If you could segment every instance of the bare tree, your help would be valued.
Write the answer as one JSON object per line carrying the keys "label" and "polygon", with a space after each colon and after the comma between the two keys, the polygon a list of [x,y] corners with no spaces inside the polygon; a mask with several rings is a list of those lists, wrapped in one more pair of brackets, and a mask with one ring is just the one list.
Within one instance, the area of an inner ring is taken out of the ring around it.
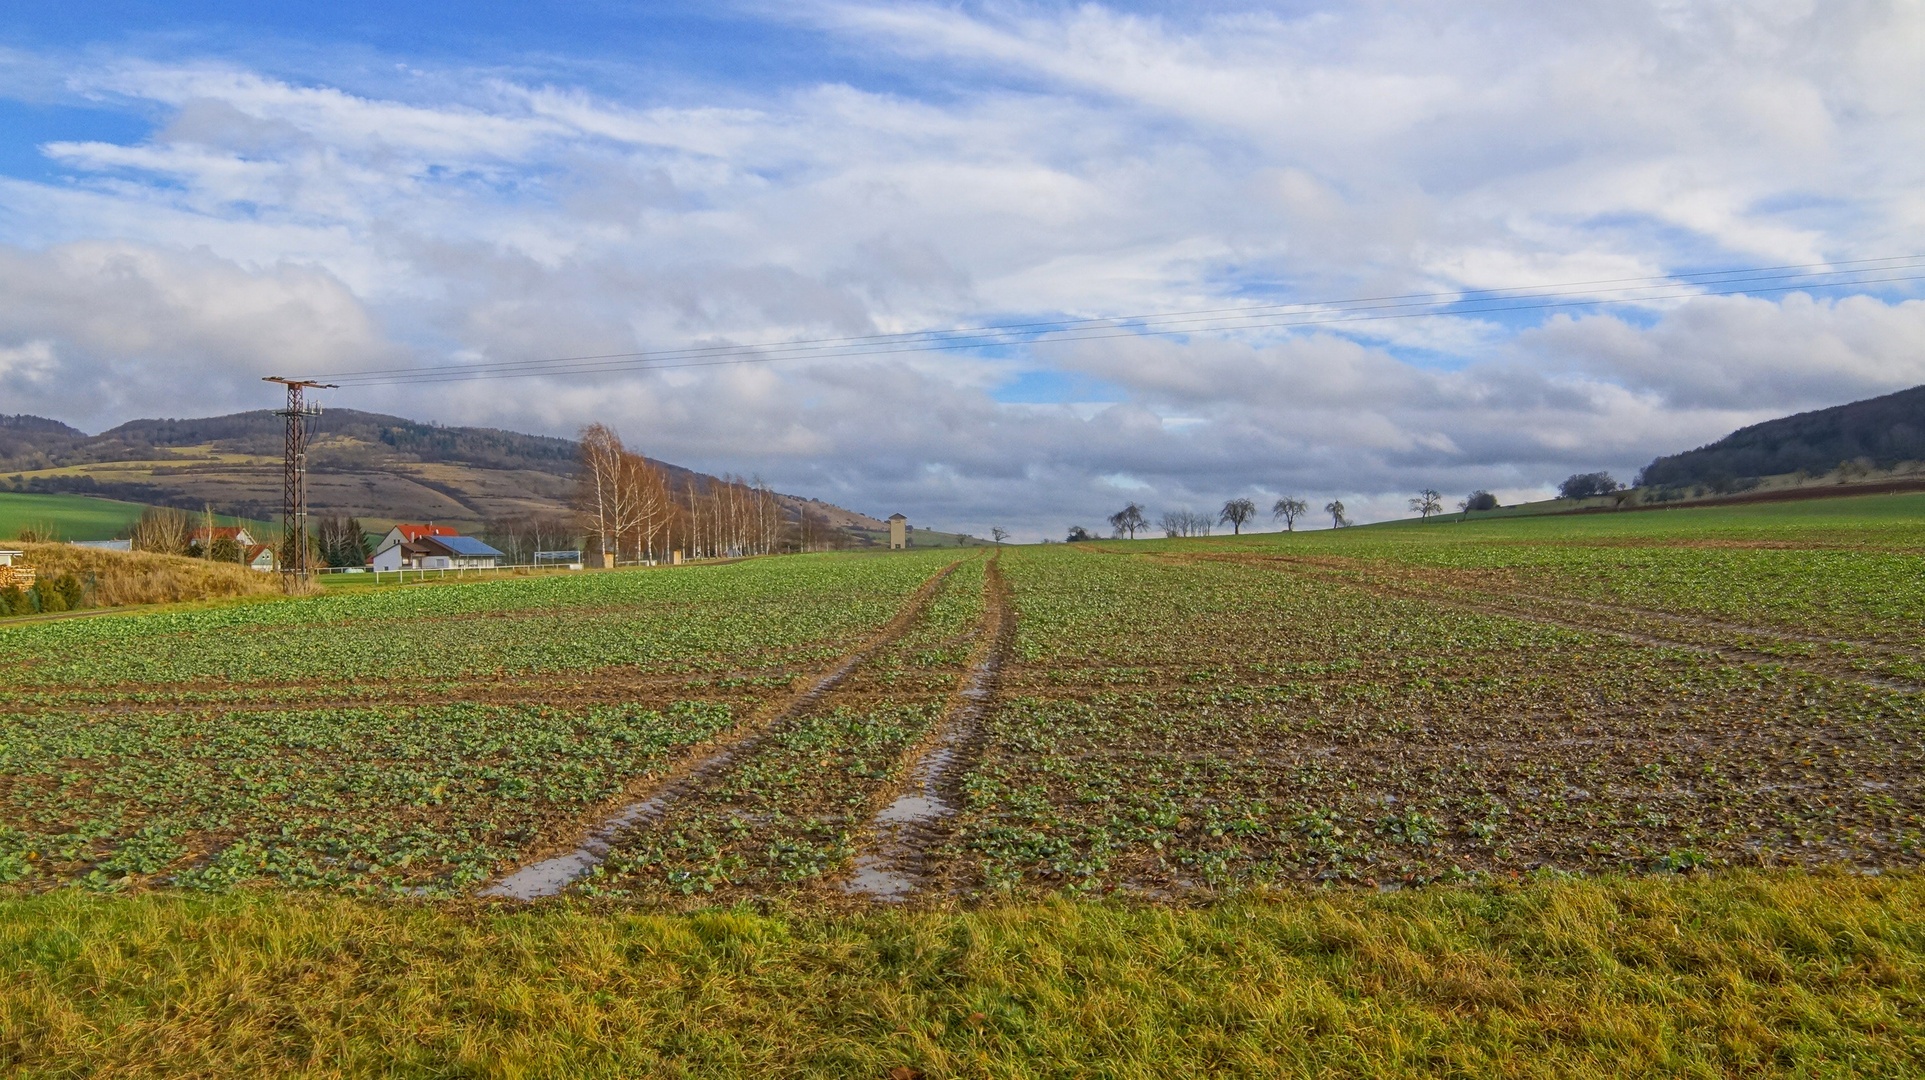
{"label": "bare tree", "polygon": [[1140,506],[1132,502],[1116,513],[1109,516],[1108,520],[1115,531],[1115,535],[1120,537],[1126,535],[1132,540],[1137,530],[1147,527],[1147,521]]}
{"label": "bare tree", "polygon": [[1442,511],[1442,496],[1437,490],[1427,488],[1422,490],[1414,497],[1409,500],[1410,509],[1419,513],[1421,518],[1426,520],[1431,516]]}
{"label": "bare tree", "polygon": [[1346,508],[1340,500],[1333,500],[1324,507],[1324,512],[1331,515],[1333,523],[1333,528],[1340,528],[1350,524],[1345,516]]}
{"label": "bare tree", "polygon": [[1163,529],[1168,537],[1182,537],[1205,536],[1210,534],[1214,519],[1208,515],[1185,509],[1166,512],[1159,517],[1157,525]]}
{"label": "bare tree", "polygon": [[344,516],[324,516],[318,519],[317,545],[321,562],[330,567],[356,567],[366,565],[372,553],[365,532],[356,518]]}
{"label": "bare tree", "polygon": [[1307,504],[1301,500],[1290,497],[1284,497],[1277,500],[1273,507],[1273,517],[1284,522],[1288,531],[1294,531],[1294,523],[1297,518],[1307,512],[1309,508]]}
{"label": "bare tree", "polygon": [[188,553],[189,539],[193,529],[193,520],[186,512],[168,508],[150,507],[143,511],[131,534],[133,550],[179,555]]}
{"label": "bare tree", "polygon": [[992,527],[991,533],[993,542],[997,544],[1003,544],[1010,534],[1006,530],[999,526],[997,527]]}
{"label": "bare tree", "polygon": [[1255,518],[1257,509],[1253,501],[1247,498],[1237,498],[1227,501],[1224,505],[1218,519],[1219,523],[1229,523],[1233,525],[1233,533],[1239,535],[1241,526]]}
{"label": "bare tree", "polygon": [[602,424],[596,423],[583,428],[579,441],[582,467],[578,477],[575,504],[590,542],[606,561],[615,559],[621,536],[621,478],[624,450],[619,437]]}

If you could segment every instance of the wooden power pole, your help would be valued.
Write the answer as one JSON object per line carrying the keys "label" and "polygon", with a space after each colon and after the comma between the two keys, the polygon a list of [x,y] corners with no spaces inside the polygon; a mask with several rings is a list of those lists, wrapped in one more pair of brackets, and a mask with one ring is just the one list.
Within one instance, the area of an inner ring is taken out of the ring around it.
{"label": "wooden power pole", "polygon": [[302,591],[309,578],[307,503],[305,487],[307,430],[307,419],[321,413],[321,406],[305,401],[304,390],[338,388],[334,384],[267,376],[264,381],[284,384],[287,390],[287,406],[276,414],[286,417],[286,436],[284,456],[284,511],[281,571],[284,590],[291,594]]}

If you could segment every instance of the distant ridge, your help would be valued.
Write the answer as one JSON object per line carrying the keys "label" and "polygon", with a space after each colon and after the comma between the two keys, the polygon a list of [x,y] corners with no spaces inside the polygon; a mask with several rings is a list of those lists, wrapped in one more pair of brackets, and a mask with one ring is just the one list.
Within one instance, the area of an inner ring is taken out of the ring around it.
{"label": "distant ridge", "polygon": [[[579,445],[574,440],[480,427],[444,426],[346,408],[325,410],[313,423],[309,459],[311,505],[316,513],[341,513],[378,520],[425,520],[477,524],[518,514],[565,512],[576,469]],[[0,486],[14,490],[93,495],[194,510],[210,504],[218,512],[262,520],[278,516],[284,421],[268,409],[205,418],[131,420],[92,437],[64,423],[32,415],[0,416]],[[843,531],[887,528],[879,519],[814,499],[777,495],[789,514],[808,513]],[[650,458],[676,486],[703,490],[722,481],[716,477]]]}
{"label": "distant ridge", "polygon": [[1906,461],[1925,461],[1925,385],[1886,395],[1772,420],[1742,428],[1705,447],[1656,459],[1640,473],[1638,485],[1656,488],[1702,485],[1721,490],[1734,482],[1802,471],[1816,475],[1825,473],[1845,462],[1858,462],[1882,470]]}

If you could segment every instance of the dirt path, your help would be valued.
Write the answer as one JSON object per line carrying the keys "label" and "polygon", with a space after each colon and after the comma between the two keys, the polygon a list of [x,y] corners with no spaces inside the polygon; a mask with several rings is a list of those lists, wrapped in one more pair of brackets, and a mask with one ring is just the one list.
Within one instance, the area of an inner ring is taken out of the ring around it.
{"label": "dirt path", "polygon": [[687,763],[656,781],[647,797],[631,801],[590,829],[570,851],[524,866],[478,891],[480,897],[531,900],[558,894],[605,859],[622,833],[660,820],[676,802],[750,752],[779,727],[814,707],[866,660],[906,633],[962,560],[956,560],[931,576],[876,635],[842,659],[840,664],[772,714],[739,726],[730,734],[699,748]]}
{"label": "dirt path", "polygon": [[871,819],[863,851],[854,859],[851,875],[840,885],[842,892],[889,902],[903,901],[928,883],[928,852],[947,834],[946,822],[958,809],[960,777],[979,750],[983,717],[998,688],[1001,671],[1014,643],[1016,616],[1007,583],[994,559],[986,567],[984,625],[987,633],[943,723],[920,750],[900,793]]}

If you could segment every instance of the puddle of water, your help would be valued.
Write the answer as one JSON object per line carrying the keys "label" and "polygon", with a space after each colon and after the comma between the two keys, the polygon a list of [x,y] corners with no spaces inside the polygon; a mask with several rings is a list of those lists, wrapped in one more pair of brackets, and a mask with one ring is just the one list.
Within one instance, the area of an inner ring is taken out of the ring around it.
{"label": "puddle of water", "polygon": [[975,735],[1001,665],[1003,646],[1011,628],[1005,621],[995,642],[970,675],[959,696],[964,701],[948,718],[933,747],[924,754],[911,771],[908,789],[873,817],[870,826],[877,839],[871,849],[854,860],[852,873],[840,886],[845,894],[861,894],[884,902],[900,902],[918,890],[923,880],[922,865],[927,836],[919,836],[925,827],[956,812],[941,793],[952,771],[961,763],[961,748]]}
{"label": "puddle of water", "polygon": [[898,798],[874,817],[875,823],[902,824],[930,821],[949,814],[951,810],[947,803],[938,797],[923,795],[905,795]]}
{"label": "puddle of water", "polygon": [[525,867],[481,891],[478,896],[529,900],[556,895],[605,860],[620,833],[641,823],[658,818],[666,811],[670,793],[666,792],[632,805],[606,821],[587,837],[576,850]]}
{"label": "puddle of water", "polygon": [[880,856],[866,855],[855,860],[853,872],[845,888],[845,892],[862,893],[879,900],[899,900],[914,892],[917,886],[915,878],[891,868],[888,860]]}

